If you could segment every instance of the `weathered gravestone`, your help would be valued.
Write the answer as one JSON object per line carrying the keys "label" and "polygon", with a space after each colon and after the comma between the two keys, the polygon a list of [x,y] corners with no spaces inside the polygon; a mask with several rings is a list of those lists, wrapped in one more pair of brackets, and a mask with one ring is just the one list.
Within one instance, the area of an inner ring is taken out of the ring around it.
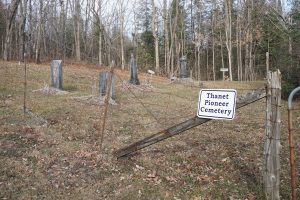
{"label": "weathered gravestone", "polygon": [[61,89],[63,88],[62,84],[63,86],[62,68],[62,60],[53,60],[51,64],[51,86],[55,88]]}
{"label": "weathered gravestone", "polygon": [[[100,76],[99,85],[100,95],[103,96],[105,96],[108,90],[107,85],[108,87],[109,81],[109,77],[111,74],[111,72],[106,71],[102,71],[101,73],[100,71],[99,78]],[[115,99],[115,76],[113,75],[111,83],[110,96],[113,99]]]}
{"label": "weathered gravestone", "polygon": [[138,80],[137,70],[136,61],[133,55],[134,54],[131,54],[130,67],[130,79],[129,83],[136,85],[140,85],[139,78]]}
{"label": "weathered gravestone", "polygon": [[186,56],[184,56],[180,58],[180,71],[179,78],[188,78],[187,65]]}

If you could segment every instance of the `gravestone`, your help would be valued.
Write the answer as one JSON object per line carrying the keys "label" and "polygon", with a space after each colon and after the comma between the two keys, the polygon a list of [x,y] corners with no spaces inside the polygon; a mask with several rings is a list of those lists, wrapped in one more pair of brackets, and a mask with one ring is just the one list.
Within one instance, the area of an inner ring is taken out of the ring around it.
{"label": "gravestone", "polygon": [[180,71],[179,78],[188,78],[187,65],[186,56],[184,56],[180,58]]}
{"label": "gravestone", "polygon": [[138,80],[137,70],[136,61],[133,55],[134,54],[131,54],[130,67],[130,79],[129,83],[136,85],[140,85],[139,78]]}
{"label": "gravestone", "polygon": [[[99,86],[100,94],[101,96],[105,96],[106,94],[107,89],[108,89],[107,87],[109,79],[109,77],[111,73],[107,71],[102,71],[101,73],[100,71],[99,78]],[[113,99],[115,99],[115,77],[113,74],[111,85],[110,93],[110,97]]]}
{"label": "gravestone", "polygon": [[63,87],[62,88],[63,83],[62,74],[62,60],[53,60],[51,64],[51,86],[58,89],[62,89]]}

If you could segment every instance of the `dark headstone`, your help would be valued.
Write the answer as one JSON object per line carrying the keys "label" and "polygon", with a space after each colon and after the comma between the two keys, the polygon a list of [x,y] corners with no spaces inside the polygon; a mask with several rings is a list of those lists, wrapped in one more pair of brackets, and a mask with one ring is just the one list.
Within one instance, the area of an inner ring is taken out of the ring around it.
{"label": "dark headstone", "polygon": [[[109,77],[111,73],[107,71],[102,71],[101,73],[100,71],[99,78],[100,76],[99,85],[100,95],[103,96],[105,96],[108,89],[107,87],[108,85]],[[115,76],[113,76],[112,79],[110,94],[110,97],[113,99],[115,99]]]}
{"label": "dark headstone", "polygon": [[61,89],[63,88],[62,84],[63,86],[62,69],[62,60],[53,60],[51,64],[51,86],[55,88]]}
{"label": "dark headstone", "polygon": [[138,80],[137,70],[136,61],[133,55],[134,54],[131,54],[130,67],[130,79],[129,83],[136,85],[140,85],[139,78]]}
{"label": "dark headstone", "polygon": [[186,57],[187,56],[182,56],[184,57],[180,58],[180,71],[179,78],[188,78],[187,64]]}

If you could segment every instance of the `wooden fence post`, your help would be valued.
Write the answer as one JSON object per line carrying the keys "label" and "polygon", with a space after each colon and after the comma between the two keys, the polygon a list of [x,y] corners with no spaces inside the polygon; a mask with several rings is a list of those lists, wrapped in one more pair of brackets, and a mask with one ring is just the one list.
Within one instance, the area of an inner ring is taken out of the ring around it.
{"label": "wooden fence post", "polygon": [[114,66],[112,65],[110,69],[109,77],[108,78],[108,82],[106,88],[106,95],[104,99],[104,115],[102,123],[101,131],[100,142],[100,150],[102,150],[102,146],[103,142],[105,128],[107,115],[109,104],[111,97],[110,93],[111,95],[112,84],[114,73]]}
{"label": "wooden fence post", "polygon": [[279,70],[273,72],[268,72],[267,96],[266,123],[266,139],[264,149],[265,163],[264,182],[266,199],[276,200],[280,199],[279,191],[280,181],[280,151],[281,147],[280,140],[280,132],[281,118],[280,114],[281,98],[281,74]]}

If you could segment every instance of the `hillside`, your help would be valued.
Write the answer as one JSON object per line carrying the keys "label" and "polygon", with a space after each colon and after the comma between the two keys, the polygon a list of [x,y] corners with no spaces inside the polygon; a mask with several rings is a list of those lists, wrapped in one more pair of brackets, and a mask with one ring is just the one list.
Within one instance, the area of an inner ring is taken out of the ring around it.
{"label": "hillside", "polygon": [[[100,149],[101,127],[104,116],[104,106],[97,101],[100,67],[89,65],[75,65],[67,64],[63,66],[63,87],[65,92],[53,93],[46,93],[50,78],[50,64],[37,65],[27,64],[27,91],[26,100],[27,114],[23,115],[24,93],[24,66],[11,62],[0,62],[0,198],[5,199],[203,199],[265,199],[262,185],[265,105],[265,100],[261,100],[237,111],[235,119],[231,121],[225,120],[214,120],[142,150],[127,158],[117,159],[113,156],[113,152],[136,141],[196,115],[199,90],[203,88],[227,88],[236,89],[239,96],[253,89],[264,87],[265,82],[231,82],[227,81],[205,82],[178,81],[172,82],[167,79],[155,76],[151,78],[149,74],[139,74],[140,86],[128,85],[129,72],[116,69],[116,96],[115,103],[109,106],[102,147]],[[290,199],[287,129],[287,111],[286,102],[282,101],[282,122],[281,191],[282,199]],[[299,129],[300,120],[299,103],[297,101],[294,119],[295,126]],[[298,133],[296,140],[299,148],[300,140]]]}

